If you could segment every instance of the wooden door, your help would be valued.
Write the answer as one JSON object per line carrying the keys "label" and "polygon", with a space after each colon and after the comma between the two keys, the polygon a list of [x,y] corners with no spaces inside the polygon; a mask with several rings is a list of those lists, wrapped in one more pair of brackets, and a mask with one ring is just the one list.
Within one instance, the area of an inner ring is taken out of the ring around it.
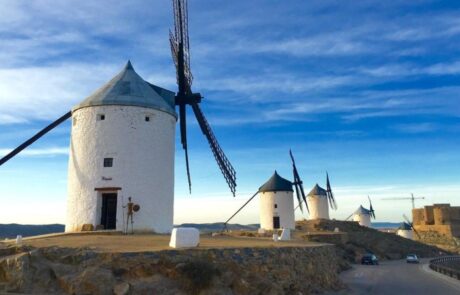
{"label": "wooden door", "polygon": [[280,220],[279,216],[275,216],[274,218],[273,216],[273,228],[275,229],[279,229],[280,227]]}
{"label": "wooden door", "polygon": [[103,225],[105,230],[116,229],[116,221],[117,199],[117,194],[115,193],[103,193],[102,196],[101,221],[101,225]]}

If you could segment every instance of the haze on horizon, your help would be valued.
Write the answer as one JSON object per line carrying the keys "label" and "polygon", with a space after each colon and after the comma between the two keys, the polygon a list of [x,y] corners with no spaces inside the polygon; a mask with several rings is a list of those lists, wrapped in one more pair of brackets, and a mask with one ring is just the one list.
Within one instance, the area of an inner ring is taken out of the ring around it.
{"label": "haze on horizon", "polygon": [[[307,192],[317,183],[325,187],[325,173],[329,172],[339,209],[331,212],[331,218],[344,219],[360,205],[368,206],[367,195],[371,196],[378,221],[402,221],[402,213],[410,215],[411,201],[382,201],[383,197],[410,197],[410,193],[427,198],[415,204],[449,203],[459,205],[457,199],[460,192],[460,85],[460,37],[459,4],[442,1],[394,1],[387,3],[364,1],[349,3],[333,1],[255,1],[191,0],[189,4],[191,60],[195,89],[205,96],[202,107],[222,147],[237,171],[237,198],[232,197],[195,120],[190,113],[188,133],[193,192],[189,196],[179,134],[176,128],[175,222],[223,222],[252,195],[277,170],[283,178],[293,179],[288,150],[293,150]],[[143,79],[175,91],[175,72],[169,50],[168,29],[172,27],[172,10],[170,1],[135,0],[131,2],[58,0],[14,1],[0,0],[0,155],[5,154],[89,95],[121,70],[129,58]],[[70,122],[67,122],[40,140],[20,155],[0,168],[0,223],[65,223],[66,185]],[[256,199],[232,223],[258,223],[258,203]]]}

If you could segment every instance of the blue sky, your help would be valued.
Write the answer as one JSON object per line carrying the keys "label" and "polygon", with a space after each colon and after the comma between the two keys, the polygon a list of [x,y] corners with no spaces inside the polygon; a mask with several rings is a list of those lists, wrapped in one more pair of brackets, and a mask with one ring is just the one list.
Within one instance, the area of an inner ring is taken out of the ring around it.
{"label": "blue sky", "polygon": [[[183,156],[178,137],[176,143],[176,223],[223,221],[277,170],[286,178],[293,178],[288,152],[292,147],[307,191],[316,183],[325,185],[325,173],[328,169],[340,209],[330,214],[336,218],[345,218],[361,204],[367,205],[367,195],[372,196],[378,221],[400,221],[402,213],[410,214],[410,202],[392,202],[380,200],[385,197],[409,197],[411,192],[427,198],[418,205],[446,201],[458,205],[460,170],[460,58],[460,5],[453,1],[352,1],[190,0],[189,7],[192,69],[195,79],[193,88],[205,96],[202,107],[228,157],[236,168],[238,176],[238,197],[233,199],[193,118],[189,118],[189,141],[193,187],[193,194],[188,196]],[[168,30],[172,25],[171,1],[129,1],[0,0],[0,153],[4,154],[89,95],[122,69],[129,58],[137,71],[147,81],[175,90],[175,74],[169,51]],[[37,223],[65,222],[67,164],[70,124],[66,123],[29,148],[26,152],[0,168],[0,222]],[[258,222],[257,202],[255,201],[234,220],[243,223]]]}

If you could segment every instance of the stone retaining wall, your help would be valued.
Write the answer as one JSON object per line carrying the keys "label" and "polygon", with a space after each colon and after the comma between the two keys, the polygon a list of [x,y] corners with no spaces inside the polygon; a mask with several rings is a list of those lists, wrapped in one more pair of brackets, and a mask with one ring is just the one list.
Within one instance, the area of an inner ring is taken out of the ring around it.
{"label": "stone retaining wall", "polygon": [[144,253],[99,253],[86,249],[45,248],[41,249],[22,249],[22,253],[11,256],[0,258],[0,291],[57,294],[237,294],[307,294],[342,288],[343,286],[338,277],[338,273],[349,266],[337,254],[334,246],[315,247],[254,248],[173,250]]}

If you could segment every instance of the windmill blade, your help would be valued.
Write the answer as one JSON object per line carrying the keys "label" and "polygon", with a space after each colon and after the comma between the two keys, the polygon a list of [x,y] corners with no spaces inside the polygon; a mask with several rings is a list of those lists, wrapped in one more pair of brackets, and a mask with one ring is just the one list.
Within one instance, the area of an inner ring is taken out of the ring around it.
{"label": "windmill blade", "polygon": [[338,209],[337,204],[334,197],[331,187],[328,174],[327,172],[327,188],[326,192],[330,205],[332,209],[336,210]]}
{"label": "windmill blade", "polygon": [[207,139],[213,154],[222,173],[234,197],[235,196],[236,188],[236,173],[233,167],[221,148],[215,136],[200,107],[197,102],[192,102],[191,105],[197,120],[201,129],[203,133]]}
{"label": "windmill blade", "polygon": [[1,159],[0,160],[0,166],[2,165],[33,143],[37,140],[69,118],[71,117],[71,111],[69,111],[69,112],[59,118],[55,121],[53,122],[37,133],[32,137],[23,143],[12,151],[6,155]]}
{"label": "windmill blade", "polygon": [[371,218],[372,216],[375,220],[376,219],[375,214],[375,210],[373,208],[371,200],[369,196],[368,197],[368,198],[370,206],[369,210],[371,214]]}
{"label": "windmill blade", "polygon": [[181,143],[183,148],[185,152],[186,169],[188,182],[189,186],[189,192],[191,195],[191,180],[189,164],[188,153],[187,141],[186,122],[186,106],[187,105],[183,104],[179,106],[180,124]]}
{"label": "windmill blade", "polygon": [[411,223],[411,227],[413,231],[417,236],[420,241],[421,239],[421,237],[417,230],[416,231],[412,224]]}
{"label": "windmill blade", "polygon": [[176,67],[178,84],[181,92],[181,88],[189,92],[192,84],[193,78],[190,67],[190,61],[188,27],[188,4],[187,0],[173,0],[174,20],[174,27],[175,25],[174,34],[170,31],[170,36],[171,50]]}
{"label": "windmill blade", "polygon": [[[308,213],[309,213],[309,209],[304,190],[302,181],[300,178],[300,176],[296,167],[295,160],[291,149],[290,151],[289,151],[293,167],[294,185],[296,189],[297,197],[299,199],[299,203],[301,210],[302,208],[301,203],[302,199],[304,203]],[[300,191],[300,195],[299,197],[299,193]]]}
{"label": "windmill blade", "polygon": [[300,209],[303,214],[303,212],[302,201],[299,190],[298,186],[294,183],[295,191],[296,191],[296,195],[298,202],[298,206]]}
{"label": "windmill blade", "polygon": [[353,213],[344,220],[347,221],[355,214]]}
{"label": "windmill blade", "polygon": [[409,219],[404,213],[403,216],[403,217],[410,226],[412,227],[412,223]]}
{"label": "windmill blade", "polygon": [[301,196],[305,204],[306,209],[309,214],[309,209],[304,190],[302,182],[298,176],[299,186],[299,187],[301,194]]}

